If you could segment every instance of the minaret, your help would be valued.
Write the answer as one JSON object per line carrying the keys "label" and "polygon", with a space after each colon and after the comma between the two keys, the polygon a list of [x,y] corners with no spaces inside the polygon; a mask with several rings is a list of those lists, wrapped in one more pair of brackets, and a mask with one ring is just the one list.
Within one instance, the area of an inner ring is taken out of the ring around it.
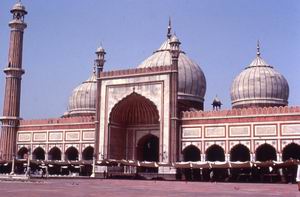
{"label": "minaret", "polygon": [[4,98],[3,115],[0,119],[2,123],[0,135],[0,159],[10,160],[16,153],[16,140],[17,128],[19,123],[20,115],[20,105],[21,83],[21,77],[24,73],[24,70],[22,68],[22,60],[23,38],[24,29],[28,26],[24,21],[24,17],[27,13],[24,6],[18,1],[13,7],[10,12],[12,13],[13,17],[9,24],[9,26],[11,29],[9,47],[8,64],[4,71],[6,75],[5,94]]}
{"label": "minaret", "polygon": [[172,68],[172,72],[170,76],[170,116],[171,114],[170,121],[170,135],[171,139],[170,146],[170,155],[169,162],[175,162],[177,161],[179,157],[178,155],[179,153],[177,145],[179,143],[178,126],[178,110],[177,106],[178,102],[178,61],[180,53],[180,44],[181,44],[178,38],[174,35],[170,38],[170,43],[171,51],[170,49],[171,56]]}
{"label": "minaret", "polygon": [[101,46],[97,49],[96,53],[97,57],[95,60],[96,73],[97,81],[96,101],[96,112],[95,131],[95,136],[94,155],[95,159],[99,159],[99,145],[100,127],[100,111],[101,93],[101,80],[100,76],[103,70],[105,61],[105,55],[106,53],[103,47]]}

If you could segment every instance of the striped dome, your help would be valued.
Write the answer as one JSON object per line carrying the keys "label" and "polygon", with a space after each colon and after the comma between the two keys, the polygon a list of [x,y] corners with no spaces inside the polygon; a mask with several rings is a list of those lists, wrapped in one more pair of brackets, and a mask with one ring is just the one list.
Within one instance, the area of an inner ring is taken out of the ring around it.
{"label": "striped dome", "polygon": [[289,90],[289,86],[287,81],[284,76],[275,70],[272,66],[268,64],[261,58],[258,45],[257,57],[253,60],[251,64],[244,69],[234,80],[231,89],[232,108],[255,107],[283,106],[285,106],[288,104]]}
{"label": "striped dome", "polygon": [[[206,90],[206,80],[203,72],[197,63],[193,61],[181,50],[178,61],[178,99],[180,100],[195,101],[203,104],[205,94]],[[171,38],[168,38],[161,46],[161,47],[139,65],[138,68],[151,67],[165,66],[170,65],[172,61],[170,51],[171,51],[170,42]]]}
{"label": "striped dome", "polygon": [[96,76],[94,72],[93,75],[87,80],[74,89],[69,99],[68,111],[65,114],[65,116],[69,116],[88,115],[94,115],[96,110],[96,87],[97,89],[96,80]]}

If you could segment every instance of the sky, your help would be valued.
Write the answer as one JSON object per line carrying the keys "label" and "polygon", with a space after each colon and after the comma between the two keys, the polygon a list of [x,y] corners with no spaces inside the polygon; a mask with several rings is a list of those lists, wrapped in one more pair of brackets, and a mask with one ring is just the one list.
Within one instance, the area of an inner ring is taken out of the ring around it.
{"label": "sky", "polygon": [[[205,97],[205,110],[212,110],[211,102],[217,94],[223,104],[223,109],[231,109],[230,90],[233,79],[255,58],[257,40],[260,40],[262,58],[286,77],[290,88],[289,106],[300,105],[300,4],[299,0],[181,0],[50,0],[21,0],[28,12],[25,20],[28,25],[24,35],[23,66],[26,72],[22,79],[21,108],[21,117],[25,119],[37,119],[59,117],[67,110],[68,100],[72,90],[91,75],[96,48],[102,44],[107,53],[104,71],[110,70],[134,68],[155,51],[166,38],[168,18],[171,17],[173,30],[182,43],[181,47],[191,59],[198,63],[206,76],[207,84],[207,89]],[[9,35],[10,31],[8,24],[12,17],[9,11],[16,0],[0,0],[0,68],[4,69],[7,63]],[[5,75],[0,73],[0,109],[3,109],[3,102],[5,82]]]}

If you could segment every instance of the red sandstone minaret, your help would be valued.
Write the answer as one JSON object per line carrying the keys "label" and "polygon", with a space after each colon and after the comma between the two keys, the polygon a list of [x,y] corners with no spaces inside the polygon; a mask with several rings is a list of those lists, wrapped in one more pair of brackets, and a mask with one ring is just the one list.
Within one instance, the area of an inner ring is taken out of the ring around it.
{"label": "red sandstone minaret", "polygon": [[22,68],[22,60],[23,38],[24,29],[28,26],[24,21],[24,17],[27,13],[24,6],[19,2],[12,7],[11,12],[14,18],[10,21],[9,26],[11,29],[9,47],[8,64],[4,71],[6,75],[6,80],[4,101],[3,112],[3,116],[1,119],[2,124],[0,134],[0,159],[10,160],[15,153],[16,147],[16,135],[20,117],[20,105],[21,83],[21,77],[24,73],[24,70]]}

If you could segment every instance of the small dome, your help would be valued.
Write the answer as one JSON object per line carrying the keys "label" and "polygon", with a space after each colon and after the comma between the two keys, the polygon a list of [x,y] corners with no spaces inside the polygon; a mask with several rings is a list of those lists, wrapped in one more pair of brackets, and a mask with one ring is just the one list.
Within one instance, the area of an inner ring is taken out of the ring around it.
{"label": "small dome", "polygon": [[[201,107],[199,108],[203,108],[203,103],[206,90],[206,80],[203,72],[199,66],[194,62],[181,50],[178,61],[178,97],[179,101],[186,101],[189,103],[200,103]],[[138,68],[150,67],[167,66],[172,64],[171,56],[170,51],[171,51],[170,42],[172,39],[173,35],[172,37],[167,39],[161,46],[161,47],[139,65]],[[197,106],[187,106],[189,107],[193,107],[197,108]],[[177,38],[173,38],[178,40]]]}
{"label": "small dome", "polygon": [[212,105],[222,105],[222,103],[218,97],[216,96],[213,100]]}
{"label": "small dome", "polygon": [[24,13],[27,13],[25,6],[20,2],[18,2],[12,7],[11,12],[12,13],[16,11],[20,11]]}
{"label": "small dome", "polygon": [[170,43],[176,43],[174,42],[179,43],[180,43],[179,39],[175,36],[177,35],[173,35],[170,40]]}
{"label": "small dome", "polygon": [[268,64],[261,58],[258,44],[258,50],[257,55],[250,65],[245,68],[234,80],[232,84],[231,91],[232,108],[255,107],[283,106],[285,106],[288,104],[289,89],[288,83],[284,76],[275,70],[272,66]]}
{"label": "small dome", "polygon": [[103,47],[101,46],[97,48],[96,53],[106,53]]}
{"label": "small dome", "polygon": [[96,90],[97,92],[96,76],[94,72],[93,75],[87,80],[74,89],[69,99],[68,111],[63,115],[65,116],[69,116],[88,115],[95,115],[96,109]]}

